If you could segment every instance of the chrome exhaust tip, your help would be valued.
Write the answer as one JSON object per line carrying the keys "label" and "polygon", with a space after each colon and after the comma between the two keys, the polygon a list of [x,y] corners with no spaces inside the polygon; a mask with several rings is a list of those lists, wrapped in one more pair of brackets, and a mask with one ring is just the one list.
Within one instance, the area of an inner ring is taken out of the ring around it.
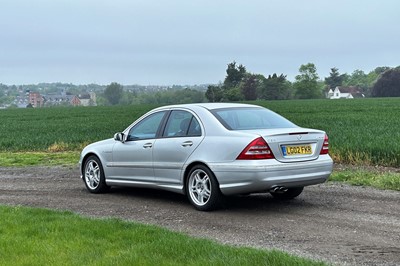
{"label": "chrome exhaust tip", "polygon": [[284,193],[288,191],[288,189],[282,186],[273,186],[272,188],[271,186],[270,192],[277,193]]}

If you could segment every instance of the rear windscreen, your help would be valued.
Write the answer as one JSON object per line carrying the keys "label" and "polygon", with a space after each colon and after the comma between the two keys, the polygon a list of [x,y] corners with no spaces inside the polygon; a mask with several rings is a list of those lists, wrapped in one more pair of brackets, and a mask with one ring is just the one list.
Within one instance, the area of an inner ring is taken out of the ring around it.
{"label": "rear windscreen", "polygon": [[211,111],[216,118],[229,130],[243,130],[262,129],[285,128],[292,128],[297,126],[288,120],[281,116],[267,109],[261,108],[224,108],[220,109],[215,109]]}

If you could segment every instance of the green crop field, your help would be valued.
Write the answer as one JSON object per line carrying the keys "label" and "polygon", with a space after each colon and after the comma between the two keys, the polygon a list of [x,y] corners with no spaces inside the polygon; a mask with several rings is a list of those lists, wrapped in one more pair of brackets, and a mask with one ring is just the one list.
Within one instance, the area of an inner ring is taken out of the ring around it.
{"label": "green crop field", "polygon": [[[385,99],[315,100],[266,101],[251,102],[266,107],[286,117],[300,126],[321,129],[328,133],[330,140],[331,155],[336,162],[400,167],[400,98],[389,98]],[[0,149],[4,152],[49,151],[78,151],[87,143],[111,137],[115,132],[124,130],[134,120],[156,106],[140,105],[131,106],[97,107],[62,108],[22,109],[0,110]]]}
{"label": "green crop field", "polygon": [[84,145],[91,142],[112,137],[115,132],[123,130],[137,118],[156,106],[139,105],[141,106],[96,107],[57,108],[17,109],[0,110],[0,148],[4,151],[53,151],[78,150]]}
{"label": "green crop field", "polygon": [[336,162],[356,164],[389,166],[400,167],[400,98],[382,98],[378,99],[327,100],[308,100],[286,101],[256,102],[258,104],[273,110],[299,125],[305,127],[321,129],[328,133],[330,140],[330,153]]}

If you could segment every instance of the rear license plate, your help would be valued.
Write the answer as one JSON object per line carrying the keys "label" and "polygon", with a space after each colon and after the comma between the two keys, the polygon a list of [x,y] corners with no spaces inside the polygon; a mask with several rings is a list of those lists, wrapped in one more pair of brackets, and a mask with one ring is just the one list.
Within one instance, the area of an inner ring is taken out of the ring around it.
{"label": "rear license plate", "polygon": [[307,155],[312,154],[312,150],[311,145],[298,145],[294,146],[290,145],[286,145],[282,146],[282,151],[284,156],[303,155]]}

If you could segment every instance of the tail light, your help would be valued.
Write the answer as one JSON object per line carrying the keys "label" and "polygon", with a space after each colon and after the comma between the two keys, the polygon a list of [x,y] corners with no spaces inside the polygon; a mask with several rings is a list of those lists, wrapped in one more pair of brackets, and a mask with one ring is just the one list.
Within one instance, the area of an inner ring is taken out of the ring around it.
{"label": "tail light", "polygon": [[251,142],[239,155],[236,160],[251,160],[268,159],[272,159],[275,157],[274,156],[268,145],[265,140],[261,137],[259,137]]}
{"label": "tail light", "polygon": [[325,136],[324,140],[320,153],[320,155],[327,154],[329,153],[329,141],[328,136],[326,133]]}

